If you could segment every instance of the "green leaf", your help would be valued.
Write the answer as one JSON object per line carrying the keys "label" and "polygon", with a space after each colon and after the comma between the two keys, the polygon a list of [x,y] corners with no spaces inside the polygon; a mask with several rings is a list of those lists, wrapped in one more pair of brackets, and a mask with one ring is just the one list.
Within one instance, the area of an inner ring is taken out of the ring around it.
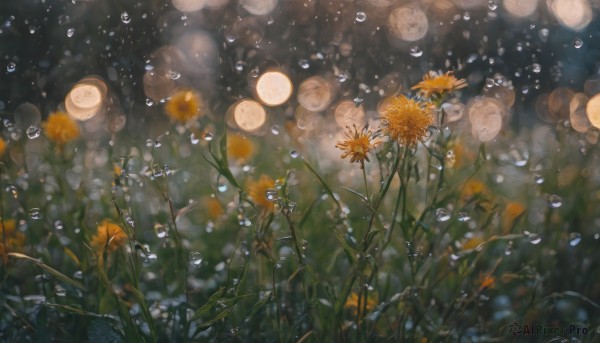
{"label": "green leaf", "polygon": [[33,262],[33,263],[58,279],[70,285],[83,290],[84,288],[83,284],[70,278],[53,268],[47,265],[42,261],[23,254],[14,252],[10,252],[8,255],[16,258],[23,259]]}
{"label": "green leaf", "polygon": [[154,341],[158,340],[157,339],[156,334],[156,330],[153,319],[149,311],[147,303],[146,303],[144,295],[136,288],[132,288],[131,291],[136,298],[139,304],[142,311],[142,314],[150,329],[153,340]]}
{"label": "green leaf", "polygon": [[320,182],[324,188],[325,192],[331,197],[336,204],[338,208],[342,208],[340,204],[329,187],[321,177],[314,169],[306,160],[303,160],[303,161],[305,165],[317,178]]}
{"label": "green leaf", "polygon": [[99,313],[103,314],[107,314],[113,311],[116,305],[116,299],[114,294],[111,289],[107,289],[102,297],[100,301],[99,308]]}

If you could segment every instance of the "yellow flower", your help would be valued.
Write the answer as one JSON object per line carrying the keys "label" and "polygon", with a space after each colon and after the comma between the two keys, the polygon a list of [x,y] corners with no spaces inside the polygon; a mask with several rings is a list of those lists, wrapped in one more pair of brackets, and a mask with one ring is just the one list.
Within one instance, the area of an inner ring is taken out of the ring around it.
{"label": "yellow flower", "polygon": [[[351,309],[355,315],[358,313],[359,306],[358,302],[359,298],[357,293],[353,292],[347,299],[345,304],[344,307],[348,309]],[[366,311],[367,313],[373,310],[377,305],[377,301],[372,299],[367,298],[366,301]],[[363,310],[363,306],[365,306],[365,301],[364,296],[361,300],[360,309],[361,313]],[[364,317],[364,312],[363,315]]]}
{"label": "yellow flower", "polygon": [[515,223],[516,219],[523,214],[527,210],[523,204],[516,202],[510,202],[506,204],[503,219],[502,217],[503,231],[505,234],[509,233]]}
{"label": "yellow flower", "polygon": [[275,185],[275,181],[270,177],[265,175],[261,175],[259,179],[255,181],[249,181],[247,184],[248,193],[249,195],[257,206],[264,208],[270,211],[274,211],[274,203],[267,199],[267,190],[274,189]]}
{"label": "yellow flower", "polygon": [[5,266],[8,262],[8,252],[16,252],[20,251],[23,247],[25,243],[26,238],[24,234],[16,229],[16,223],[14,219],[10,219],[0,223],[0,257],[1,255]]}
{"label": "yellow flower", "polygon": [[480,236],[473,236],[463,243],[461,247],[461,250],[465,251],[472,250],[476,248],[486,241]]}
{"label": "yellow flower", "polygon": [[80,130],[78,125],[67,113],[61,112],[56,112],[49,116],[43,126],[45,134],[50,140],[59,145],[63,145],[74,140],[80,136]]}
{"label": "yellow flower", "polygon": [[165,110],[167,115],[174,120],[183,123],[196,118],[200,116],[201,102],[200,95],[195,90],[187,89],[176,91],[167,102],[165,106]]}
{"label": "yellow flower", "polygon": [[407,146],[411,146],[415,144],[427,134],[428,127],[433,124],[433,116],[427,103],[416,101],[401,95],[392,99],[390,104],[386,109],[382,117],[383,132],[391,138]]}
{"label": "yellow flower", "polygon": [[2,157],[6,151],[6,143],[1,137],[0,139],[0,157]]}
{"label": "yellow flower", "polygon": [[93,248],[97,251],[98,255],[102,256],[102,253],[106,250],[107,253],[111,253],[117,249],[125,244],[127,237],[126,233],[123,230],[119,225],[112,222],[105,218],[98,226],[96,235],[92,237],[90,243]]}
{"label": "yellow flower", "polygon": [[250,140],[244,137],[237,134],[232,134],[227,136],[227,151],[228,157],[233,159],[240,163],[243,163],[247,161],[254,155],[255,151],[255,147],[254,143]]}
{"label": "yellow flower", "polygon": [[342,160],[349,156],[350,156],[350,163],[359,163],[362,169],[364,166],[364,161],[369,162],[368,153],[373,150],[378,142],[373,142],[374,136],[373,132],[364,127],[360,132],[354,124],[353,131],[350,127],[346,127],[345,140],[337,143],[335,147],[345,152],[341,156]]}
{"label": "yellow flower", "polygon": [[433,95],[442,95],[446,92],[448,92],[466,87],[468,85],[464,79],[457,79],[453,76],[452,72],[448,72],[445,74],[438,75],[437,73],[431,71],[423,76],[423,80],[416,85],[410,89],[420,89],[420,94],[424,97],[429,98]]}

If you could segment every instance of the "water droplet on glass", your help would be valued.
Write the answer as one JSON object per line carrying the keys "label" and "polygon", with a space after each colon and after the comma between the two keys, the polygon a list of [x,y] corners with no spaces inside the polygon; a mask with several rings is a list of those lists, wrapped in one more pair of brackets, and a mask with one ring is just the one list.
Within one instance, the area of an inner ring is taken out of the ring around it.
{"label": "water droplet on glass", "polygon": [[238,61],[236,62],[234,67],[236,71],[243,71],[244,67],[244,62],[242,61]]}
{"label": "water droplet on glass", "polygon": [[204,134],[203,139],[206,141],[212,141],[214,139],[214,135],[212,133],[208,132]]}
{"label": "water droplet on glass", "polygon": [[158,223],[154,225],[154,230],[158,238],[163,238],[167,236],[167,234],[166,230],[164,226]]}
{"label": "water droplet on glass", "polygon": [[531,67],[533,72],[536,73],[540,73],[542,68],[540,64],[536,63],[533,63]]}
{"label": "water droplet on glass", "polygon": [[56,230],[63,230],[64,226],[63,222],[59,220],[57,220],[54,222],[54,226]]}
{"label": "water droplet on glass", "polygon": [[547,196],[548,205],[552,208],[558,208],[562,206],[562,199],[560,196],[552,194]]}
{"label": "water droplet on glass", "polygon": [[581,48],[583,45],[583,41],[579,38],[575,38],[575,40],[573,42],[573,47],[577,49]]}
{"label": "water droplet on glass", "polygon": [[74,28],[68,28],[67,31],[67,37],[71,38],[72,37],[73,37],[75,30]]}
{"label": "water droplet on glass", "polygon": [[470,220],[472,220],[471,219],[470,215],[466,212],[459,212],[457,217],[458,221],[462,222],[466,222]]}
{"label": "water droplet on glass", "polygon": [[450,213],[447,209],[443,208],[438,208],[435,213],[436,219],[439,222],[443,222],[447,221],[451,218],[451,214]]}
{"label": "water droplet on glass", "polygon": [[361,12],[357,12],[356,15],[355,20],[358,22],[364,22],[366,20],[367,16],[365,12],[359,11]]}
{"label": "water droplet on glass", "polygon": [[54,288],[54,292],[56,295],[61,297],[66,296],[67,291],[66,290],[65,288],[59,285],[56,285]]}
{"label": "water droplet on glass", "polygon": [[203,261],[203,259],[200,253],[198,252],[191,252],[189,256],[190,263],[194,266],[196,267],[200,267],[202,265]]}
{"label": "water droplet on glass", "polygon": [[181,76],[180,72],[172,71],[169,73],[169,77],[173,80],[178,80]]}
{"label": "water droplet on glass", "polygon": [[228,187],[226,183],[222,182],[224,183],[219,183],[217,186],[218,191],[222,193],[227,191]]}
{"label": "water droplet on glass", "polygon": [[572,232],[569,236],[569,245],[573,247],[577,245],[581,242],[582,238],[580,233],[576,232]]}
{"label": "water droplet on glass", "polygon": [[42,218],[42,216],[40,208],[33,208],[29,210],[29,214],[30,218],[35,219],[33,220],[38,220]]}
{"label": "water droplet on glass", "polygon": [[130,23],[131,21],[131,17],[127,12],[123,12],[122,14],[121,12],[121,21],[126,24]]}
{"label": "water droplet on glass", "polygon": [[149,107],[154,105],[154,104],[153,100],[152,100],[148,98],[145,102],[148,107],[149,105]]}
{"label": "water droplet on glass", "polygon": [[290,152],[290,156],[295,159],[296,158],[299,156],[299,152],[298,152],[295,150],[291,150]]}
{"label": "water droplet on glass", "polygon": [[271,133],[274,135],[279,135],[280,131],[280,127],[277,125],[273,125],[271,128]]}
{"label": "water droplet on glass", "polygon": [[29,30],[30,34],[34,34],[36,31],[38,29],[34,26],[30,26]]}
{"label": "water droplet on glass", "polygon": [[7,70],[7,72],[11,73],[15,71],[16,69],[16,63],[12,62],[9,62],[6,68]]}
{"label": "water droplet on glass", "polygon": [[29,127],[28,127],[26,131],[26,134],[29,139],[35,139],[39,137],[41,135],[42,131],[40,127],[33,125]]}

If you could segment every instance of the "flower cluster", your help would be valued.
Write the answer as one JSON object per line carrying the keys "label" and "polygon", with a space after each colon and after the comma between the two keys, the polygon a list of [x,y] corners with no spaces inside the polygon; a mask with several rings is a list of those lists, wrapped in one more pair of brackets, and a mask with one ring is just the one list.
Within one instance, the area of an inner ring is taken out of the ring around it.
{"label": "flower cluster", "polygon": [[68,143],[76,139],[80,136],[80,131],[79,126],[67,113],[61,112],[56,112],[49,116],[47,120],[43,125],[44,131],[49,140],[60,146]]}
{"label": "flower cluster", "polygon": [[126,243],[127,235],[120,226],[112,222],[105,218],[98,226],[96,235],[93,236],[90,242],[91,246],[95,249],[99,256],[103,256],[103,252],[111,253],[113,252]]}
{"label": "flower cluster", "polygon": [[183,89],[174,93],[167,102],[165,106],[165,111],[168,116],[177,122],[184,123],[197,118],[201,115],[201,104],[202,104],[200,96],[195,90],[187,89]]}

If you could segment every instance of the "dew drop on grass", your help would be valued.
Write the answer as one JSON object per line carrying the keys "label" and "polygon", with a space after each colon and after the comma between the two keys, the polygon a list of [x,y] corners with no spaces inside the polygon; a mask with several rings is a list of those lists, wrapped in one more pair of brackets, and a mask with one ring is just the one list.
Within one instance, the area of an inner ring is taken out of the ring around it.
{"label": "dew drop on grass", "polygon": [[214,139],[214,135],[212,133],[208,132],[204,134],[203,139],[206,141],[212,141]]}
{"label": "dew drop on grass", "polygon": [[447,209],[443,208],[438,208],[435,213],[436,219],[439,222],[443,222],[447,221],[451,218],[451,214],[450,213]]}
{"label": "dew drop on grass", "polygon": [[562,205],[563,204],[562,199],[560,196],[553,194],[547,196],[548,205],[552,208],[560,208]]}
{"label": "dew drop on grass", "polygon": [[458,221],[462,222],[466,222],[470,220],[472,220],[471,219],[470,215],[466,212],[459,212],[457,217]]}
{"label": "dew drop on grass", "polygon": [[274,135],[279,135],[280,131],[280,127],[277,125],[273,125],[271,128],[271,133]]}
{"label": "dew drop on grass", "polygon": [[506,247],[504,251],[504,254],[507,255],[507,256],[512,254],[513,248],[513,242],[511,241],[510,240]]}
{"label": "dew drop on grass", "polygon": [[581,48],[583,45],[583,41],[579,38],[575,38],[573,42],[573,47],[577,49]]}
{"label": "dew drop on grass", "polygon": [[196,267],[200,267],[202,265],[203,261],[203,259],[200,253],[198,252],[191,252],[189,256],[190,263],[194,266]]}
{"label": "dew drop on grass", "polygon": [[543,176],[541,174],[537,173],[534,176],[534,182],[537,184],[543,184],[545,180]]}
{"label": "dew drop on grass", "polygon": [[6,192],[10,194],[15,199],[16,199],[20,196],[19,195],[17,188],[13,185],[8,185],[6,188]]}
{"label": "dew drop on grass", "polygon": [[152,100],[148,98],[145,101],[146,105],[149,107],[154,105],[154,104],[153,100]]}
{"label": "dew drop on grass", "polygon": [[38,220],[42,218],[42,216],[40,208],[33,208],[29,210],[29,214],[30,218],[35,219],[33,220]]}
{"label": "dew drop on grass", "polygon": [[417,46],[413,46],[411,47],[410,48],[410,55],[413,57],[417,58],[422,56],[424,51]]}
{"label": "dew drop on grass", "polygon": [[54,222],[54,226],[56,230],[63,230],[64,226],[63,222],[59,220],[57,220]]}
{"label": "dew drop on grass", "polygon": [[569,245],[573,247],[578,245],[581,242],[582,238],[580,233],[576,232],[572,232],[569,236]]}
{"label": "dew drop on grass", "polygon": [[280,259],[280,260],[277,261],[275,265],[276,270],[277,269],[281,269],[283,265],[284,261]]}
{"label": "dew drop on grass", "polygon": [[217,190],[222,193],[227,191],[228,187],[226,183],[222,182],[219,182],[218,186],[217,184]]}
{"label": "dew drop on grass", "polygon": [[309,61],[305,59],[302,59],[298,61],[298,65],[303,69],[307,69],[311,66],[310,65]]}
{"label": "dew drop on grass", "polygon": [[40,127],[33,125],[31,126],[29,126],[26,131],[26,134],[29,139],[36,139],[41,136],[42,131]]}
{"label": "dew drop on grass", "polygon": [[145,260],[144,258],[144,265],[148,266],[151,265],[158,260],[157,254],[153,253],[149,253],[146,256]]}
{"label": "dew drop on grass", "polygon": [[299,152],[295,150],[291,150],[290,152],[290,156],[294,159],[298,157],[299,156]]}
{"label": "dew drop on grass", "polygon": [[71,36],[72,38],[75,32],[75,29],[73,28],[68,28],[67,31],[67,37],[71,38]]}
{"label": "dew drop on grass", "polygon": [[121,15],[121,21],[126,24],[129,24],[131,21],[131,16],[126,12],[122,12]]}
{"label": "dew drop on grass", "polygon": [[278,193],[276,189],[274,189],[270,188],[266,190],[266,199],[273,202],[277,200],[277,193]]}
{"label": "dew drop on grass", "polygon": [[81,271],[77,271],[73,274],[73,278],[78,279],[83,279],[83,272]]}
{"label": "dew drop on grass", "polygon": [[530,231],[525,231],[524,233],[528,240],[531,244],[536,245],[540,243],[542,239],[540,235],[536,233],[528,232]]}

